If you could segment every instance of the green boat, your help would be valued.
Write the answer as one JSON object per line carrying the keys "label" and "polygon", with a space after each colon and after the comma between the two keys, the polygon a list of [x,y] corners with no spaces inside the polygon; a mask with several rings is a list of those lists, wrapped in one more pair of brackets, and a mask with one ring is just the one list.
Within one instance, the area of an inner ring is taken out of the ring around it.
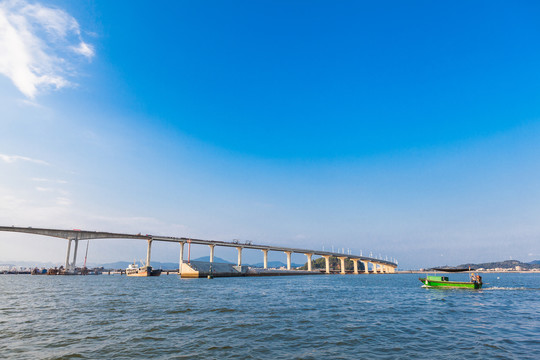
{"label": "green boat", "polygon": [[448,277],[444,276],[428,276],[424,278],[418,278],[426,287],[441,288],[455,288],[476,289],[480,289],[482,286],[482,280],[481,276],[473,274],[471,276],[471,281],[465,282],[449,281]]}

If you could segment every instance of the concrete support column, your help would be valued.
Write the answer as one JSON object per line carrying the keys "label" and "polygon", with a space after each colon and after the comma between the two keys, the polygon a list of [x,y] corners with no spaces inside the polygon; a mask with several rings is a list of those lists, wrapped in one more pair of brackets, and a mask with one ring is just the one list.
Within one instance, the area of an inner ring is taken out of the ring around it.
{"label": "concrete support column", "polygon": [[77,239],[75,239],[74,242],[75,242],[75,246],[73,255],[72,268],[75,269],[76,267],[76,261],[78,248],[78,244],[79,240]]}
{"label": "concrete support column", "polygon": [[180,247],[179,264],[179,269],[178,274],[181,274],[182,272],[182,266],[184,258],[184,242],[180,242]]}
{"label": "concrete support column", "polygon": [[347,257],[339,257],[340,262],[341,266],[341,274],[345,274],[346,273],[345,270],[345,259],[346,261]]}
{"label": "concrete support column", "polygon": [[372,263],[373,269],[373,273],[376,273],[374,274],[378,273],[377,263]]}
{"label": "concrete support column", "polygon": [[68,243],[66,259],[65,266],[65,270],[68,270],[69,266],[69,260],[71,248],[72,239],[68,239]]}
{"label": "concrete support column", "polygon": [[287,256],[287,270],[291,270],[291,254],[293,254],[289,251],[285,251],[285,252]]}
{"label": "concrete support column", "polygon": [[314,254],[308,253],[304,254],[307,256],[307,267],[308,271],[312,271],[312,255]]}
{"label": "concrete support column", "polygon": [[263,252],[264,257],[263,262],[263,268],[266,269],[268,268],[268,250],[262,250]]}
{"label": "concrete support column", "polygon": [[364,272],[365,274],[369,274],[368,263],[367,261],[361,261],[364,266]]}
{"label": "concrete support column", "polygon": [[358,263],[359,259],[350,259],[353,261],[354,269],[354,274],[358,274]]}
{"label": "concrete support column", "polygon": [[146,262],[146,266],[150,266],[151,252],[151,247],[152,241],[150,238],[148,241],[147,253]]}
{"label": "concrete support column", "polygon": [[329,274],[330,272],[330,266],[329,261],[330,255],[323,255],[324,259],[325,257],[326,273]]}
{"label": "concrete support column", "polygon": [[209,245],[210,249],[210,263],[213,263],[214,259],[214,249],[215,245]]}
{"label": "concrete support column", "polygon": [[238,253],[238,266],[241,266],[242,262],[242,247],[237,247]]}

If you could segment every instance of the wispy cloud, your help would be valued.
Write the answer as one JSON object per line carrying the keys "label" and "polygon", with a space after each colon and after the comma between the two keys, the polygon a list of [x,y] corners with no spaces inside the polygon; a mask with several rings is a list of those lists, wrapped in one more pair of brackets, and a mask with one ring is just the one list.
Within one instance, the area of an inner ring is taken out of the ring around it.
{"label": "wispy cloud", "polygon": [[32,178],[32,181],[39,182],[55,183],[60,184],[65,184],[68,182],[65,180],[57,180],[42,178]]}
{"label": "wispy cloud", "polygon": [[53,192],[58,193],[62,195],[68,195],[69,193],[69,192],[62,189],[49,187],[39,187],[39,186],[35,188],[35,189],[40,192],[47,192],[51,193]]}
{"label": "wispy cloud", "polygon": [[67,206],[71,205],[72,202],[71,201],[69,198],[61,197],[57,197],[56,200],[56,204],[60,206]]}
{"label": "wispy cloud", "polygon": [[53,192],[54,190],[53,188],[37,187],[36,186],[36,190],[42,192]]}
{"label": "wispy cloud", "polygon": [[31,158],[23,156],[16,155],[12,155],[0,154],[0,160],[1,160],[7,163],[14,163],[18,161],[23,161],[30,162],[43,165],[48,165],[50,164],[45,161]]}
{"label": "wispy cloud", "polygon": [[30,98],[34,98],[39,90],[50,88],[57,89],[71,85],[67,77],[73,75],[72,59],[75,54],[90,59],[95,55],[93,47],[82,40],[79,24],[72,16],[60,9],[48,7],[38,4],[33,4],[20,0],[8,0],[0,3],[0,73],[8,77],[23,94]]}

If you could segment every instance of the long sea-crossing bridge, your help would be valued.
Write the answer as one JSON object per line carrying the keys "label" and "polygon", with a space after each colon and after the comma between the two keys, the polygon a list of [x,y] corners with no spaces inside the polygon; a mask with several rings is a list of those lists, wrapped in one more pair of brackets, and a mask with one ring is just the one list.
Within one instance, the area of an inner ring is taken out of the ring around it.
{"label": "long sea-crossing bridge", "polygon": [[[397,263],[390,261],[370,257],[334,252],[256,244],[248,241],[243,243],[237,241],[225,242],[227,241],[208,240],[180,237],[159,236],[147,234],[131,234],[81,230],[77,229],[69,230],[26,227],[0,226],[0,231],[24,233],[67,239],[67,251],[65,265],[65,270],[74,270],[76,266],[78,244],[80,240],[111,239],[134,239],[147,241],[147,248],[146,265],[150,265],[152,242],[157,241],[178,243],[180,247],[179,264],[179,273],[184,262],[184,244],[209,245],[210,253],[210,263],[214,263],[214,247],[219,246],[236,248],[238,252],[238,266],[242,266],[242,249],[254,249],[261,250],[264,258],[263,265],[264,269],[268,269],[268,251],[284,252],[287,257],[287,269],[291,271],[291,254],[297,253],[306,255],[308,271],[312,271],[312,255],[325,257],[326,273],[330,273],[330,257],[337,257],[340,261],[341,274],[345,274],[345,260],[350,259],[354,266],[353,274],[359,274],[358,261],[362,262],[364,267],[364,273],[370,273],[369,266],[371,264],[371,273],[393,273],[397,267]],[[74,244],[72,257],[72,244]]]}

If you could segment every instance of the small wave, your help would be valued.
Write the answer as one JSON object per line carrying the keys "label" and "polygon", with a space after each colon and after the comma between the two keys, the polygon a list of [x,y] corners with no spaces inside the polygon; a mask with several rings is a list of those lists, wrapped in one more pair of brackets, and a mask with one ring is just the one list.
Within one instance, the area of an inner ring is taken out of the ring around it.
{"label": "small wave", "polygon": [[212,346],[207,349],[211,351],[214,350],[226,350],[233,349],[233,347],[229,345],[225,345],[227,346]]}
{"label": "small wave", "polygon": [[225,308],[216,308],[218,309],[213,309],[209,311],[215,312],[226,313],[230,312],[234,312],[236,311],[235,309]]}
{"label": "small wave", "polygon": [[165,313],[169,314],[175,314],[184,313],[192,311],[190,308],[186,308],[184,309],[174,310],[170,310]]}

